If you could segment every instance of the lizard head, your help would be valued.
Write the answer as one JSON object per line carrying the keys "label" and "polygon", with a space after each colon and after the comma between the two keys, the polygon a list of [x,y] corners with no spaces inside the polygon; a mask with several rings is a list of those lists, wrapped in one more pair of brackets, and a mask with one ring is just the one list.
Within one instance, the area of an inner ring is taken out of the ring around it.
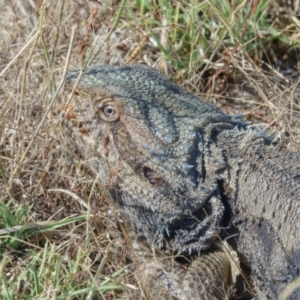
{"label": "lizard head", "polygon": [[[220,199],[220,192],[215,174],[221,166],[216,166],[216,170],[207,171],[206,166],[209,159],[209,150],[205,145],[203,128],[214,122],[226,122],[227,117],[209,104],[202,101],[168,80],[155,69],[140,65],[115,67],[101,66],[91,66],[82,76],[71,105],[75,141],[87,163],[100,177],[120,209],[139,233],[144,236],[151,245],[170,248],[179,253],[190,253],[208,248],[214,240],[219,223],[223,216],[223,206]],[[67,80],[68,85],[74,84],[80,72],[74,71],[69,73]]]}

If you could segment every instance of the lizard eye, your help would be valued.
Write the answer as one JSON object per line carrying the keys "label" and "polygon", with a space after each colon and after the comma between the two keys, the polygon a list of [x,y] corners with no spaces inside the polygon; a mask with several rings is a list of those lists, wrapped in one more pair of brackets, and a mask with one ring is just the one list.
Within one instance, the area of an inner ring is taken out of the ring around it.
{"label": "lizard eye", "polygon": [[101,119],[102,119],[107,122],[114,122],[118,120],[120,116],[120,112],[119,107],[118,107],[116,102],[112,101],[112,99],[103,99],[99,101],[96,104],[97,111]]}

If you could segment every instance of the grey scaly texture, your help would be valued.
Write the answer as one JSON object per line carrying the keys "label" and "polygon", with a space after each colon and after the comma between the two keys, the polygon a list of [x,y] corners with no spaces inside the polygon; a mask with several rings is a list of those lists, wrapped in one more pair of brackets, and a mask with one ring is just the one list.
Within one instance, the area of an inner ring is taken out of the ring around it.
{"label": "grey scaly texture", "polygon": [[[218,233],[225,237],[232,235],[228,241],[238,253],[240,261],[250,269],[256,289],[274,300],[286,285],[299,275],[300,263],[300,239],[298,229],[300,225],[300,154],[281,151],[264,132],[249,128],[237,118],[224,114],[218,109],[170,82],[155,69],[140,65],[118,67],[102,66],[92,66],[83,75],[72,105],[71,129],[76,143],[87,163],[100,177],[123,214],[139,234],[147,240],[151,248],[167,249],[189,258],[211,256],[218,260],[219,251],[215,250]],[[211,282],[207,285],[197,284],[193,293],[203,299],[223,299],[214,289],[210,290]],[[180,278],[177,285],[170,289],[170,294],[180,300],[188,285],[187,280]],[[200,275],[195,270],[196,261],[185,276],[191,282],[199,282]],[[72,86],[78,76],[78,71],[69,72],[67,83]],[[288,299],[300,299],[299,289]],[[228,280],[225,276],[221,283],[225,285]],[[216,278],[215,285],[219,284],[221,278]],[[221,230],[222,226],[227,226],[226,230]]]}

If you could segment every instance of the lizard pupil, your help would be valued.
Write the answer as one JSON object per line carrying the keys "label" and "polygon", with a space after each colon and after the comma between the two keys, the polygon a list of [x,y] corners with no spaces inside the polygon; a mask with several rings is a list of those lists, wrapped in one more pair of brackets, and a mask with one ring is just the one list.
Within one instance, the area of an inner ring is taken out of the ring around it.
{"label": "lizard pupil", "polygon": [[113,107],[109,106],[107,107],[106,107],[105,111],[107,116],[110,117],[114,115],[115,113],[115,109]]}

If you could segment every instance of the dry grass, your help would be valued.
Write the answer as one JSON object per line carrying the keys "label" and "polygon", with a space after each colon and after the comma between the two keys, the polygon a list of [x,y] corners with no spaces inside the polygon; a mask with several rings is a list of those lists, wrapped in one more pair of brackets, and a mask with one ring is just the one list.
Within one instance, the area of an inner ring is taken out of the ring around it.
{"label": "dry grass", "polygon": [[[0,281],[0,299],[131,299],[140,297],[139,286],[131,270],[127,243],[117,222],[118,217],[112,211],[95,179],[87,173],[79,156],[73,151],[72,142],[61,127],[59,115],[55,113],[67,96],[60,85],[66,67],[84,67],[92,62],[110,64],[146,63],[157,67],[173,80],[205,98],[230,113],[244,113],[246,120],[252,121],[279,136],[282,146],[295,150],[299,149],[299,68],[300,23],[295,16],[297,8],[273,1],[257,1],[251,8],[247,1],[232,1],[232,7],[225,1],[193,1],[189,4],[182,1],[108,1],[0,0],[1,13],[0,24],[0,208]],[[74,43],[70,60],[67,53],[73,37]]]}

